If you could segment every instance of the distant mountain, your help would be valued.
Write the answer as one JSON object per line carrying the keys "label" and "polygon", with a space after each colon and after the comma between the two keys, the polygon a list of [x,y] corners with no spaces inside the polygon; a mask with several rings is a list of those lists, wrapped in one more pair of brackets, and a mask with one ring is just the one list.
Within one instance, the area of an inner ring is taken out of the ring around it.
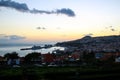
{"label": "distant mountain", "polygon": [[120,50],[120,36],[114,36],[116,35],[112,36],[104,36],[96,37],[86,36],[80,39],[69,41],[59,43],[55,44],[58,46],[62,46],[66,47],[69,46],[74,47],[78,47],[80,49],[89,50],[87,49],[95,51],[96,50],[102,50],[100,51],[107,50]]}

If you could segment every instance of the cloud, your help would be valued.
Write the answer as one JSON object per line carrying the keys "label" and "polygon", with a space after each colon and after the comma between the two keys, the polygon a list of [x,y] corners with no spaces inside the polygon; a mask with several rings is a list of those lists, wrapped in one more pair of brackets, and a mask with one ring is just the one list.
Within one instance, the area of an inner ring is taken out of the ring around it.
{"label": "cloud", "polygon": [[29,9],[28,6],[24,3],[19,3],[9,0],[1,0],[0,2],[0,6],[3,7],[7,7],[15,9],[22,12],[26,12],[30,10]]}
{"label": "cloud", "polygon": [[68,37],[67,36],[66,34],[64,34],[60,36],[64,37]]}
{"label": "cloud", "polygon": [[72,10],[68,8],[66,9],[67,8],[58,9],[50,11],[42,10],[35,9],[35,8],[31,10],[28,8],[27,4],[23,3],[19,3],[14,1],[8,0],[0,0],[0,7],[5,7],[12,8],[18,11],[23,12],[28,12],[34,14],[44,14],[42,13],[47,14],[64,14],[70,17],[74,17],[75,15],[74,11],[72,11]]}
{"label": "cloud", "polygon": [[62,28],[60,27],[55,28],[59,30]]}
{"label": "cloud", "polygon": [[88,34],[84,34],[84,36],[92,36],[94,34],[90,33]]}
{"label": "cloud", "polygon": [[112,31],[116,31],[113,26],[109,26],[110,30]]}
{"label": "cloud", "polygon": [[59,9],[55,12],[58,14],[66,14],[71,17],[74,16],[75,16],[75,14],[72,10],[68,8],[69,9],[64,8],[63,9]]}
{"label": "cloud", "polygon": [[47,28],[43,27],[37,27],[37,29],[45,30]]}
{"label": "cloud", "polygon": [[25,39],[25,37],[20,36],[16,35],[12,35],[0,34],[0,40],[18,40]]}
{"label": "cloud", "polygon": [[34,8],[33,10],[29,10],[31,14],[32,13],[37,14],[37,13],[44,14],[42,13],[49,14],[64,14],[70,17],[74,17],[75,15],[75,14],[72,10],[68,8],[66,9],[67,8],[57,9],[53,11],[49,11],[39,10]]}
{"label": "cloud", "polygon": [[19,40],[24,39],[26,38],[21,36],[15,35],[11,35],[7,37],[11,40]]}
{"label": "cloud", "polygon": [[112,28],[111,31],[115,31],[116,30]]}
{"label": "cloud", "polygon": [[108,27],[105,28],[112,31],[116,31],[113,26],[110,26]]}

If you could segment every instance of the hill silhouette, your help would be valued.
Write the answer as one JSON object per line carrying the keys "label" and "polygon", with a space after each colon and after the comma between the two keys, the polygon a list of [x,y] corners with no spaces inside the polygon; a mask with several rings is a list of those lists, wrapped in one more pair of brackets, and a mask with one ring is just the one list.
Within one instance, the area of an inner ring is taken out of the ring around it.
{"label": "hill silhouette", "polygon": [[58,46],[69,47],[67,46],[73,47],[77,47],[82,50],[86,50],[101,51],[120,51],[120,36],[114,35],[112,36],[102,36],[96,37],[86,36],[80,39],[69,41],[59,43],[55,44]]}

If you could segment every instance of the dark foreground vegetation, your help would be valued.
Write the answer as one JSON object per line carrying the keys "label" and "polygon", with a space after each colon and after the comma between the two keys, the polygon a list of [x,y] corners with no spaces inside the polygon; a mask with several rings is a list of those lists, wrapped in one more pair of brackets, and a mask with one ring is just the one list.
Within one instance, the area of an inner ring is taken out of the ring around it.
{"label": "dark foreground vegetation", "polygon": [[115,65],[117,64],[114,65],[101,67],[91,66],[87,66],[71,67],[43,67],[27,66],[17,68],[9,67],[4,67],[0,68],[0,80],[104,80],[102,79],[107,80],[119,80],[120,72],[120,66],[119,64]]}

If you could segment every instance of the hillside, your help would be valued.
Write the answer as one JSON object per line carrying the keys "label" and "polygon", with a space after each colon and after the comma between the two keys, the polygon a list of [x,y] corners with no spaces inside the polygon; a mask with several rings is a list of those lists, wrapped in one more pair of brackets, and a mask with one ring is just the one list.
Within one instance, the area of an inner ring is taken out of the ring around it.
{"label": "hillside", "polygon": [[101,51],[117,51],[115,50],[120,51],[120,36],[104,36],[96,37],[87,36],[83,37],[83,38],[71,41],[69,41],[58,43],[55,45],[60,46],[68,47],[69,46],[74,47],[78,47],[79,49],[86,50]]}

